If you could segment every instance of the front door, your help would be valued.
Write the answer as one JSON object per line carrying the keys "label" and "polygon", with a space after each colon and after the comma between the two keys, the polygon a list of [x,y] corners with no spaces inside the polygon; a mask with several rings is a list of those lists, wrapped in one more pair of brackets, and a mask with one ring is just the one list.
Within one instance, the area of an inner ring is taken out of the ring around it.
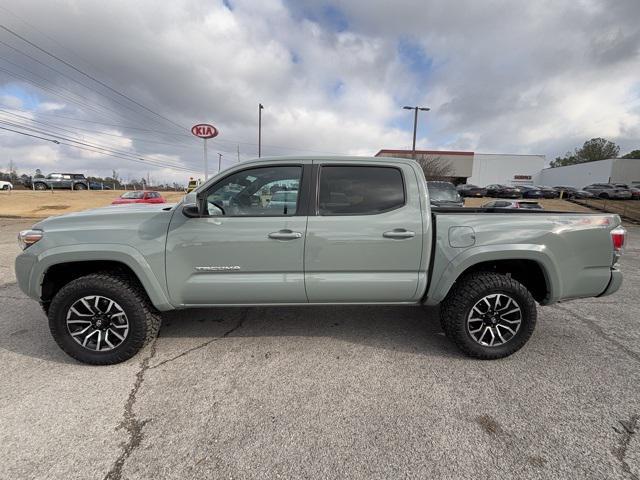
{"label": "front door", "polygon": [[306,209],[307,195],[301,190],[304,165],[286,163],[237,169],[211,186],[206,192],[207,217],[189,218],[180,211],[174,213],[168,233],[166,251],[166,270],[168,289],[172,302],[177,305],[200,305],[298,303],[307,302],[304,284],[303,264],[304,244],[306,233]]}
{"label": "front door", "polygon": [[305,282],[309,302],[316,303],[360,302],[369,303],[416,302],[423,245],[423,230],[420,199],[415,172],[409,165],[360,164],[346,165],[324,162],[319,165],[319,175],[316,212],[309,215],[305,258]]}

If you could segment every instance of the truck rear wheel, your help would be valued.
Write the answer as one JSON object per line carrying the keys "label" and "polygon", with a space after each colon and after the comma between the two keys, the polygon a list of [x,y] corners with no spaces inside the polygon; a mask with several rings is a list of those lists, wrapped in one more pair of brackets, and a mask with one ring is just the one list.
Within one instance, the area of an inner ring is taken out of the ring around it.
{"label": "truck rear wheel", "polygon": [[156,336],[162,319],[150,303],[142,289],[127,277],[109,273],[97,273],[81,277],[65,285],[53,298],[48,308],[49,327],[56,342],[70,356],[84,363],[103,365],[119,363],[132,357]]}
{"label": "truck rear wheel", "polygon": [[530,293],[523,285],[507,275],[490,272],[477,272],[464,277],[452,288],[441,306],[441,324],[445,333],[466,355],[481,359],[495,359],[509,356],[524,346],[531,336],[535,327],[537,316],[535,301]]}

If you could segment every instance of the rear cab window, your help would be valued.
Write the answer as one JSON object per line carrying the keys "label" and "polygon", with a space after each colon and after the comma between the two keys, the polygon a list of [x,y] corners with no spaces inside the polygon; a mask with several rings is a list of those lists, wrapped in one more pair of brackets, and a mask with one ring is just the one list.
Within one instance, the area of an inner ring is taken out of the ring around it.
{"label": "rear cab window", "polygon": [[406,204],[406,192],[402,173],[399,168],[386,166],[338,165],[323,165],[320,169],[319,189],[318,194],[318,214],[322,216],[349,215],[372,215],[382,213],[400,208]]}

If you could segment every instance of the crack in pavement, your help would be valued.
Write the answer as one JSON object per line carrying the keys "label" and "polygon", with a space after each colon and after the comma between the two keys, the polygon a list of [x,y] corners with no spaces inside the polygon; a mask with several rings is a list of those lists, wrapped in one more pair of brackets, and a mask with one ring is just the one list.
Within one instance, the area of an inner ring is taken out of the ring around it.
{"label": "crack in pavement", "polygon": [[620,420],[619,422],[622,427],[622,431],[614,427],[614,429],[617,433],[622,434],[618,447],[613,449],[612,454],[620,461],[622,469],[633,480],[640,480],[638,475],[632,472],[630,467],[625,459],[630,442],[634,434],[637,433],[638,425],[640,419],[640,415],[636,414],[631,416],[630,420],[626,422]]}
{"label": "crack in pavement", "polygon": [[144,380],[144,376],[149,367],[149,363],[156,353],[156,342],[155,338],[150,348],[150,353],[141,363],[140,369],[136,374],[136,379],[125,404],[124,409],[123,419],[116,429],[125,429],[129,437],[126,443],[123,444],[121,453],[105,476],[103,480],[121,480],[124,464],[131,454],[140,444],[143,438],[143,428],[149,420],[138,420],[133,410],[137,397],[138,392]]}
{"label": "crack in pavement", "polygon": [[248,309],[246,309],[242,314],[240,319],[236,325],[227,331],[222,335],[218,337],[215,337],[201,344],[186,350],[175,356],[171,358],[164,360],[153,366],[149,367],[149,369],[154,369],[183,357],[194,351],[204,348],[216,341],[223,339],[227,337],[237,330],[242,327],[248,315]]}
{"label": "crack in pavement", "polygon": [[575,312],[565,307],[562,307],[558,305],[552,305],[550,308],[561,310],[574,316],[580,320],[592,329],[596,335],[609,342],[617,347],[633,359],[640,363],[640,353],[633,350],[616,340],[607,335],[597,323],[591,319]]}

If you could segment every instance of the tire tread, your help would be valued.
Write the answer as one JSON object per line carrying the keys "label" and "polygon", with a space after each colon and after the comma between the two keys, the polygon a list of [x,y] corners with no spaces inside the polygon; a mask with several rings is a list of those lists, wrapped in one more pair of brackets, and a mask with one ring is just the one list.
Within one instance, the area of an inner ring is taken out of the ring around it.
{"label": "tire tread", "polygon": [[[158,334],[161,324],[161,317],[158,311],[154,308],[142,287],[125,273],[109,272],[99,272],[83,276],[73,280],[60,289],[49,304],[42,307],[48,315],[51,333],[55,341],[65,353],[76,359],[85,363],[100,365],[119,363],[132,357],[142,348],[151,342]],[[135,297],[135,301],[141,308],[144,321],[144,338],[139,339],[126,349],[109,352],[109,356],[81,355],[69,348],[61,339],[62,334],[55,326],[56,318],[68,297],[78,290],[85,289],[88,282],[93,283],[131,294]]]}
{"label": "tire tread", "polygon": [[[449,337],[465,355],[484,360],[501,358],[510,355],[521,348],[533,334],[536,322],[536,308],[535,301],[529,291],[521,283],[506,275],[493,272],[483,271],[472,273],[457,281],[441,305],[440,316],[441,326],[447,337]],[[507,342],[503,347],[484,347],[478,344],[472,344],[466,331],[466,317],[468,309],[475,303],[479,297],[496,290],[510,291],[525,300],[525,305],[520,305],[524,315],[528,316],[527,321],[523,321],[520,329],[524,329],[515,343]]]}

